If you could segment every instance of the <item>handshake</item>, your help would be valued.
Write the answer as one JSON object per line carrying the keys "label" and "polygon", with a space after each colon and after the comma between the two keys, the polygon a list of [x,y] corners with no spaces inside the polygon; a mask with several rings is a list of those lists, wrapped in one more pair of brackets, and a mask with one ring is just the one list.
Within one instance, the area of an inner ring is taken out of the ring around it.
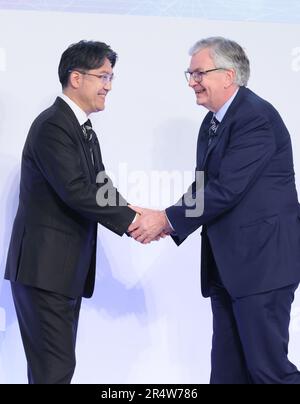
{"label": "handshake", "polygon": [[149,209],[136,207],[130,205],[128,206],[138,214],[136,218],[133,223],[129,226],[128,230],[128,234],[132,237],[137,241],[143,244],[147,244],[155,240],[156,241],[169,235],[173,232],[173,230],[169,223],[165,212],[163,211]]}

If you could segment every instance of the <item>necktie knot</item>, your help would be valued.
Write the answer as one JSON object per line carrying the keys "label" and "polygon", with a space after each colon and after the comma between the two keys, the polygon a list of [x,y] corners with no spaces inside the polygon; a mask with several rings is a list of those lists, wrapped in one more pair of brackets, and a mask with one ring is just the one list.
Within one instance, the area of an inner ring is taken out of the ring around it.
{"label": "necktie knot", "polygon": [[89,118],[83,125],[86,129],[91,130],[92,128],[92,124]]}
{"label": "necktie knot", "polygon": [[93,132],[92,125],[90,119],[89,119],[82,125],[82,129],[85,141],[89,142],[93,139],[93,135],[94,131]]}

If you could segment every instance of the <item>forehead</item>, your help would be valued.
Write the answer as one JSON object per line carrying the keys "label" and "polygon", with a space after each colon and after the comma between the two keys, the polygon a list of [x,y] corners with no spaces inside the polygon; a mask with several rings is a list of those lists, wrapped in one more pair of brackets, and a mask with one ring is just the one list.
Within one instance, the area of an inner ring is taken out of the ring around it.
{"label": "forehead", "polygon": [[192,56],[190,63],[190,69],[193,70],[197,69],[206,70],[206,69],[214,67],[213,59],[212,59],[209,48],[204,48]]}

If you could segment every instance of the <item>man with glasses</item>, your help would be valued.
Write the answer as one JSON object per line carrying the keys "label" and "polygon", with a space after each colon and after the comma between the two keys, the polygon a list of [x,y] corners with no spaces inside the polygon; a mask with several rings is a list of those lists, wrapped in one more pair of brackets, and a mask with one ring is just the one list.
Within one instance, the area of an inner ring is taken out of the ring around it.
{"label": "man with glasses", "polygon": [[[22,160],[19,205],[13,228],[6,269],[5,278],[11,281],[12,292],[28,365],[28,379],[30,384],[69,384],[75,369],[75,347],[78,321],[82,295],[89,298],[94,290],[97,234],[97,222],[121,236],[127,231],[136,214],[113,186],[106,175],[97,138],[88,119],[89,114],[104,110],[106,97],[111,88],[114,67],[117,57],[116,53],[103,42],[81,41],[66,49],[61,58],[58,72],[63,91],[50,108],[41,113],[32,124],[23,151]],[[105,198],[99,201],[98,190],[105,186],[107,194],[114,196],[115,202],[110,204]],[[102,180],[95,179],[100,172]]]}
{"label": "man with glasses", "polygon": [[[186,74],[189,85],[195,92],[197,103],[209,110],[200,128],[197,150],[197,173],[204,172],[204,188],[196,182],[177,204],[168,208],[165,212],[147,210],[129,229],[134,239],[146,244],[163,231],[173,231],[173,238],[179,246],[192,232],[202,226],[201,268],[202,290],[203,296],[211,298],[213,317],[213,334],[211,358],[211,384],[300,384],[300,372],[287,358],[291,304],[300,280],[300,216],[294,174],[291,141],[288,131],[279,114],[272,105],[246,88],[250,74],[249,60],[244,51],[236,42],[218,36],[198,41],[191,49],[191,62]],[[185,202],[194,200],[194,206],[204,194],[204,209],[198,214],[192,214],[193,206]],[[142,209],[134,208],[142,214]]]}

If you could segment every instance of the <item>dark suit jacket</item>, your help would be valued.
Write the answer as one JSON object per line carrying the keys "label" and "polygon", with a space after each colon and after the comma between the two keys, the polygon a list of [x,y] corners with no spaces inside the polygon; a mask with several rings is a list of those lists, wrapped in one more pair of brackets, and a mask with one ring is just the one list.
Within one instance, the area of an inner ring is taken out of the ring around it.
{"label": "dark suit jacket", "polygon": [[[187,206],[172,206],[167,209],[167,214],[177,234],[176,242],[180,244],[185,238],[202,225],[202,292],[205,297],[209,295],[208,280],[210,260],[207,245],[209,239],[222,282],[233,297],[239,297],[280,288],[300,281],[300,231],[299,208],[295,186],[292,151],[290,136],[280,116],[273,106],[246,88],[241,87],[218,128],[216,137],[207,150],[207,135],[212,113],[207,114],[200,129],[197,150],[197,170],[204,170],[207,180],[204,189],[204,210],[202,215],[194,218],[185,217]],[[191,192],[195,193],[195,183]]]}
{"label": "dark suit jacket", "polygon": [[[100,207],[95,200],[98,188],[95,171],[89,154],[85,147],[81,128],[72,110],[61,98],[57,98],[53,105],[39,115],[32,125],[25,144],[22,157],[19,205],[13,228],[6,266],[5,278],[14,281],[72,297],[91,296],[94,288],[97,227],[97,222],[119,235],[124,233],[135,216],[134,212],[126,206]],[[102,170],[104,169],[99,149]]]}

